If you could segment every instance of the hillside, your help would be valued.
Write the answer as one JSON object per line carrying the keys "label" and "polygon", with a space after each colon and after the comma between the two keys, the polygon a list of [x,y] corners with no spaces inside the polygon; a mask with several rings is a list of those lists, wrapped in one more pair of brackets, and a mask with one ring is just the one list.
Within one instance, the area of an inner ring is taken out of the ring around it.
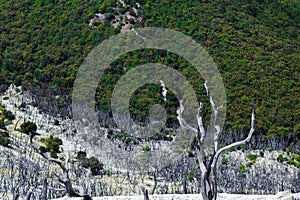
{"label": "hillside", "polygon": [[[257,131],[269,137],[278,136],[292,138],[293,142],[299,141],[300,133],[300,108],[299,103],[300,95],[299,86],[300,62],[299,58],[300,48],[300,6],[299,1],[266,1],[262,0],[250,1],[195,1],[191,0],[157,1],[144,0],[127,2],[123,5],[110,0],[98,1],[68,1],[56,0],[34,1],[27,0],[23,1],[0,0],[0,18],[1,22],[0,31],[0,87],[3,92],[11,82],[30,90],[35,96],[39,105],[45,111],[55,114],[68,115],[73,82],[80,65],[91,50],[104,40],[120,32],[122,23],[110,24],[115,15],[121,15],[127,12],[134,13],[133,8],[139,7],[136,15],[142,20],[133,22],[134,27],[154,26],[174,29],[190,36],[204,47],[213,58],[223,78],[226,90],[228,104],[226,126],[227,130],[231,129],[247,131],[249,115],[249,103],[254,102],[257,106]],[[160,51],[148,49],[129,53],[114,61],[110,68],[100,82],[96,99],[98,108],[102,112],[110,112],[110,96],[117,80],[130,69],[140,64],[154,62],[175,66],[179,72],[186,76],[194,88],[198,91],[197,96],[199,100],[206,102],[206,114],[210,113],[201,76],[189,73],[194,69],[191,65],[176,55]],[[144,121],[152,104],[164,102],[157,97],[161,92],[159,86],[149,85],[142,88],[132,96],[131,109],[133,118]],[[168,101],[165,106],[168,114],[168,123],[170,127],[177,123],[175,116],[178,103],[174,95],[169,94]],[[94,23],[92,29],[88,22],[98,13],[103,13],[106,17],[103,23]],[[54,99],[58,94],[62,98]]]}
{"label": "hillside", "polygon": [[[166,166],[156,166],[154,162],[148,162],[149,156],[148,151],[142,147],[148,146],[155,149],[155,144],[150,141],[145,141],[138,144],[127,146],[122,142],[121,138],[109,139],[107,134],[100,140],[116,147],[114,151],[119,152],[122,147],[131,147],[132,154],[124,159],[125,153],[121,152],[122,160],[118,160],[115,154],[108,149],[102,148],[93,135],[88,135],[92,131],[88,130],[83,134],[79,135],[73,130],[76,126],[72,120],[57,118],[42,112],[39,108],[34,106],[34,99],[20,88],[11,87],[6,91],[4,96],[0,96],[0,123],[4,117],[4,124],[0,124],[0,199],[7,200],[17,198],[24,199],[31,190],[32,194],[31,199],[51,199],[55,198],[70,199],[66,194],[63,186],[58,179],[63,174],[58,165],[43,158],[29,143],[29,135],[22,128],[24,123],[33,122],[37,127],[37,133],[33,140],[35,144],[48,151],[51,158],[56,158],[57,162],[65,162],[74,186],[79,190],[84,190],[88,194],[94,197],[100,197],[92,199],[141,199],[141,186],[145,186],[150,191],[155,188],[155,195],[149,198],[154,199],[199,199],[199,184],[201,174],[194,157],[186,156],[179,152],[179,156],[168,155],[175,159]],[[270,148],[257,150],[241,149],[230,149],[220,158],[218,166],[218,190],[220,199],[279,199],[281,195],[289,199],[293,196],[298,198],[300,189],[300,156],[289,151],[275,151]],[[165,157],[161,158],[155,157],[161,164],[169,159]],[[117,129],[102,128],[104,131],[117,133]],[[50,137],[55,138],[60,138],[62,142],[57,145]],[[57,146],[59,151],[52,151],[47,148]],[[132,159],[138,161],[140,165],[132,165]],[[159,149],[152,151],[156,154],[161,155]],[[94,160],[94,168],[90,166],[91,160]],[[179,149],[175,149],[173,154],[177,154]],[[152,166],[158,167],[154,172]],[[251,141],[250,145],[254,145],[255,141]],[[93,139],[86,139],[88,136]],[[160,140],[159,144],[163,144]]]}

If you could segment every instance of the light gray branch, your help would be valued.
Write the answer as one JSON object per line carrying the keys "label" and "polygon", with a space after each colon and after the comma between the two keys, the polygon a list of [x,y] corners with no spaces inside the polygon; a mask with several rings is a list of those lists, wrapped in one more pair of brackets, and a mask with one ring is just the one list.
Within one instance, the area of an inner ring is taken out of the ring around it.
{"label": "light gray branch", "polygon": [[189,125],[185,120],[182,115],[183,111],[184,111],[183,100],[180,100],[180,109],[177,110],[177,114],[178,114],[177,118],[182,128],[188,129],[195,133],[196,135],[198,134],[198,130]]}
{"label": "light gray branch", "polygon": [[216,166],[218,158],[219,157],[221,153],[232,148],[240,146],[250,142],[251,139],[255,130],[255,106],[253,106],[253,109],[251,119],[251,128],[247,137],[247,138],[241,141],[236,142],[219,149],[216,153],[214,157],[213,163],[212,164],[212,168]]}

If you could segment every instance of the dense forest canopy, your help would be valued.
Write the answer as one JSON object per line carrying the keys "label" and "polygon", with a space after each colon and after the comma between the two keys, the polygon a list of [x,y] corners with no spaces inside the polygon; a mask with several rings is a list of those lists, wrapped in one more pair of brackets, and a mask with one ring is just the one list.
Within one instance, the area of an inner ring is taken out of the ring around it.
{"label": "dense forest canopy", "polygon": [[[120,25],[116,27],[111,26],[109,19],[119,12],[129,11],[137,2],[141,5],[138,11],[144,21],[134,24],[135,27],[160,27],[173,29],[190,36],[204,47],[213,58],[223,78],[227,96],[227,113],[226,128],[241,129],[249,126],[249,103],[254,102],[257,106],[257,130],[270,137],[291,134],[295,135],[299,140],[300,134],[300,108],[299,104],[300,96],[300,26],[300,2],[287,0],[277,1],[256,0],[210,1],[178,0],[161,1],[139,0],[124,1],[127,5],[116,12],[116,1],[108,0],[99,1],[93,0],[76,0],[72,1],[60,0],[0,0],[0,87],[2,91],[11,83],[21,85],[30,90],[41,99],[55,103],[59,108],[63,108],[69,103],[73,84],[80,65],[91,50],[104,40],[119,33],[121,29]],[[111,93],[118,79],[130,69],[138,65],[153,62],[157,62],[173,67],[187,77],[196,91],[199,99],[209,105],[200,74],[194,74],[193,66],[180,57],[168,52],[148,49],[128,53],[115,60],[100,81],[97,95],[98,109],[109,111]],[[175,112],[179,104],[174,95],[169,92],[168,101],[164,103],[159,85],[150,85],[140,88],[133,96],[131,100],[131,107],[132,115],[138,120],[146,119],[150,106],[157,103],[164,104],[169,114],[168,118],[170,126],[176,122]],[[94,28],[89,28],[89,20],[94,17],[96,13],[103,13],[106,17],[105,23],[96,23]],[[62,96],[52,101],[56,95]],[[210,113],[209,108],[204,113]]]}

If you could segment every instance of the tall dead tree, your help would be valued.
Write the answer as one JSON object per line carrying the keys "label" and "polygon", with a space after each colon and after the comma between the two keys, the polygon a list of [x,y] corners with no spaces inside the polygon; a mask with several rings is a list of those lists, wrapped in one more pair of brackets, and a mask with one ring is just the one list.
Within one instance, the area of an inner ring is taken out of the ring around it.
{"label": "tall dead tree", "polygon": [[[228,145],[219,149],[219,142],[221,130],[219,125],[217,124],[219,108],[222,108],[216,106],[210,93],[206,81],[204,85],[205,86],[207,94],[210,100],[210,103],[213,109],[214,115],[214,130],[213,134],[214,148],[209,156],[205,150],[205,141],[208,136],[207,130],[205,130],[201,114],[202,112],[203,105],[201,102],[198,111],[197,116],[197,121],[198,127],[194,128],[187,123],[183,117],[184,107],[183,102],[184,101],[180,100],[180,107],[177,111],[178,117],[177,117],[182,128],[192,131],[195,135],[197,142],[196,152],[196,156],[198,161],[201,172],[201,191],[203,200],[217,200],[217,162],[220,155],[225,151],[239,146],[244,145],[250,141],[254,132],[255,128],[254,126],[255,122],[255,106],[256,105],[252,104],[253,109],[252,111],[251,124],[251,128],[248,135],[246,139]],[[208,156],[209,158],[207,163]]]}

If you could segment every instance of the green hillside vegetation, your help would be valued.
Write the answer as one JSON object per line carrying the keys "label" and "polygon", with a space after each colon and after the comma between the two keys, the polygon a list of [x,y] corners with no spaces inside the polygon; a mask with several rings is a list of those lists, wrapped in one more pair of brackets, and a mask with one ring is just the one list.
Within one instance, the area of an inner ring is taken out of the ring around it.
{"label": "green hillside vegetation", "polygon": [[[249,104],[253,101],[257,106],[257,130],[269,137],[293,134],[298,141],[300,136],[300,108],[299,104],[300,94],[300,55],[300,1],[275,1],[258,0],[252,1],[243,0],[209,1],[179,0],[165,1],[136,0],[130,1],[130,5],[140,2],[141,6],[139,13],[143,19],[143,23],[135,24],[135,27],[150,26],[169,28],[185,33],[201,44],[213,58],[223,78],[226,90],[228,102],[226,128],[249,130],[250,109]],[[4,90],[9,83],[14,83],[32,91],[41,99],[45,98],[61,108],[70,102],[70,94],[75,77],[80,65],[91,50],[102,41],[120,32],[120,26],[114,29],[108,22],[96,24],[97,28],[90,29],[88,25],[89,21],[97,13],[104,13],[109,19],[116,11],[112,9],[115,5],[115,1],[108,0],[98,1],[66,1],[48,0],[40,1],[0,0],[0,18],[1,22],[0,31],[0,89]],[[138,65],[151,62],[157,62],[173,67],[188,78],[191,84],[197,92],[198,98],[205,103],[206,109],[204,114],[209,115],[209,104],[206,97],[201,77],[190,64],[183,59],[169,52],[147,49],[126,54],[114,61],[101,80],[97,94],[98,110],[110,111],[110,96],[116,83],[123,74]],[[145,120],[151,105],[158,103],[167,108],[169,127],[176,123],[175,111],[179,106],[178,101],[173,94],[168,93],[167,102],[163,101],[160,85],[147,85],[138,90],[131,98],[131,111],[134,118],[138,120]],[[55,95],[63,97],[52,101]]]}

